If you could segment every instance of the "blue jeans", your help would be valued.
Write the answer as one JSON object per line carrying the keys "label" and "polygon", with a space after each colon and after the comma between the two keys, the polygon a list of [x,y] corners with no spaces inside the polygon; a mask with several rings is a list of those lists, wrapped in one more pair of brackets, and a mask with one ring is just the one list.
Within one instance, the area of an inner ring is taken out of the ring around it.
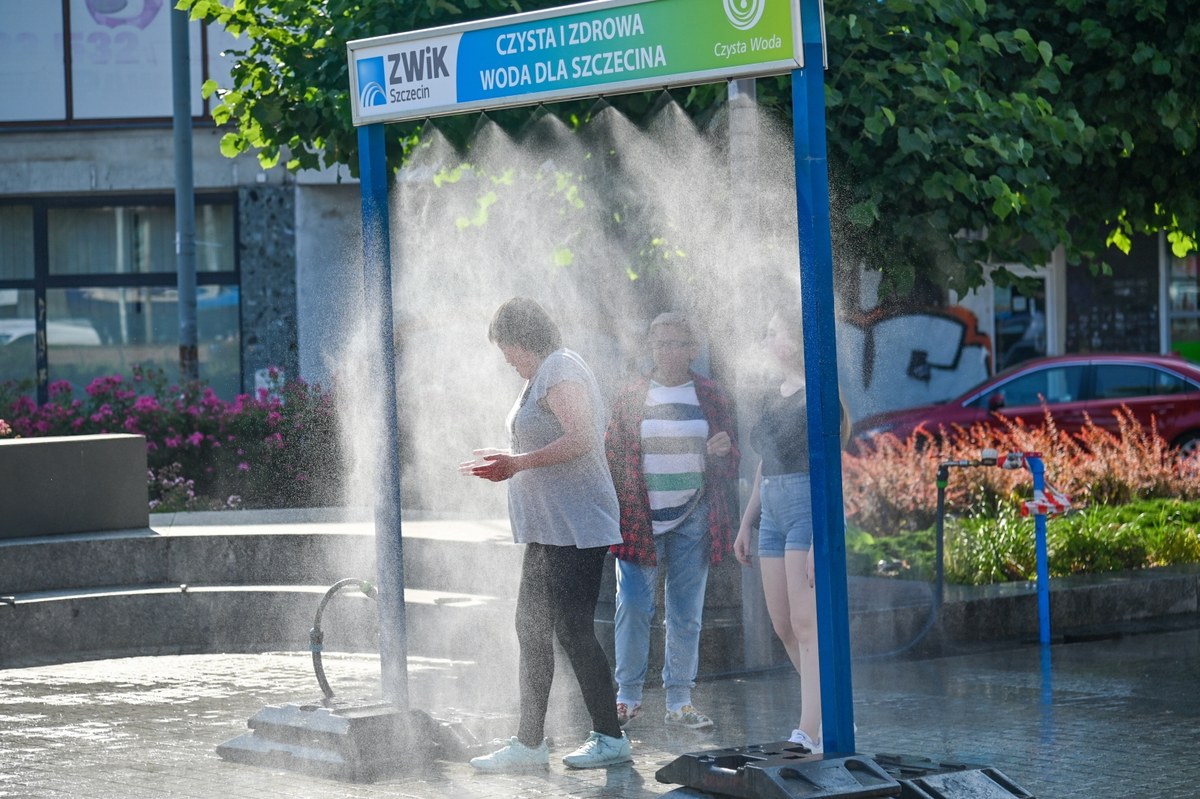
{"label": "blue jeans", "polygon": [[[674,708],[691,703],[691,693],[698,667],[700,631],[709,564],[708,503],[703,497],[687,519],[673,530],[655,537],[657,563],[665,567],[665,646],[662,676],[668,707]],[[633,706],[641,703],[648,668],[651,620],[655,612],[655,595],[658,567],[640,565],[617,559],[616,565],[615,655],[616,659],[615,678],[618,684],[617,701]]]}
{"label": "blue jeans", "polygon": [[761,513],[759,531],[759,557],[783,557],[785,550],[809,551],[812,547],[813,529],[810,477],[809,473],[793,473],[763,477],[760,484]]}

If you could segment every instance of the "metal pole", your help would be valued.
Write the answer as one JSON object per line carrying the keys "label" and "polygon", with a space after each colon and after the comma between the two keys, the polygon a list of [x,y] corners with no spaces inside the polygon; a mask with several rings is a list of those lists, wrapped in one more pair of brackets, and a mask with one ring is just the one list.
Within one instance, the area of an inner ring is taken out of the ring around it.
{"label": "metal pole", "polygon": [[171,15],[173,123],[177,284],[177,305],[179,329],[179,364],[181,381],[198,380],[198,345],[196,301],[195,217],[190,78],[190,48],[187,11],[173,10]]}
{"label": "metal pole", "polygon": [[[1041,644],[1050,644],[1050,606],[1046,513],[1035,513],[1035,532],[1037,585],[1039,616],[1039,640]],[[1040,457],[1026,454],[1026,462],[1032,474],[1035,497],[1045,492],[1044,463]]]}
{"label": "metal pole", "polygon": [[817,611],[824,748],[826,752],[851,752],[855,750],[841,465],[840,418],[826,142],[824,80],[823,11],[820,0],[800,0],[805,67],[792,72],[793,118],[807,405],[813,513]]}
{"label": "metal pole", "polygon": [[939,466],[936,479],[937,491],[936,544],[935,581],[934,605],[935,613],[940,613],[944,600],[944,531],[945,497],[948,480],[949,469],[948,465],[943,463]]}
{"label": "metal pole", "polygon": [[358,128],[363,244],[364,300],[371,297],[378,305],[374,334],[380,367],[370,388],[382,397],[383,415],[377,437],[375,523],[382,689],[384,697],[404,710],[408,709],[406,622],[400,499],[399,441],[388,204],[388,173],[383,123]]}

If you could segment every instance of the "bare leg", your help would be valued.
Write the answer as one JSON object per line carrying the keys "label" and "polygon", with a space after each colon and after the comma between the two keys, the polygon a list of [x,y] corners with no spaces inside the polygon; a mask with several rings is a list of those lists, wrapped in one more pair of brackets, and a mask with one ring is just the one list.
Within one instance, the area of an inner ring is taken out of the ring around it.
{"label": "bare leg", "polygon": [[799,727],[814,741],[819,741],[822,716],[820,686],[820,667],[816,621],[815,589],[807,575],[808,550],[788,550],[784,558],[790,613],[790,625],[798,651],[799,671],[801,682],[801,714]]}

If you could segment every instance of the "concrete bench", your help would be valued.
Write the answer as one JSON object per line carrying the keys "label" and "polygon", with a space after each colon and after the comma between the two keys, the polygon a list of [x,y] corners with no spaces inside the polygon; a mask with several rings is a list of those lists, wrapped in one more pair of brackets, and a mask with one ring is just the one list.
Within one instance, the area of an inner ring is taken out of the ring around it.
{"label": "concrete bench", "polygon": [[56,437],[8,439],[0,440],[0,538],[10,538],[140,528],[145,528],[149,525],[146,442],[143,435],[108,434]]}

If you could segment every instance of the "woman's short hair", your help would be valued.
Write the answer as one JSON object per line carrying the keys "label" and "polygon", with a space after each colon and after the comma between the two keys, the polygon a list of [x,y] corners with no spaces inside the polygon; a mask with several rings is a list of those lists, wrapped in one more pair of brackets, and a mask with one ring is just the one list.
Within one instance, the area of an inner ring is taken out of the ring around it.
{"label": "woman's short hair", "polygon": [[546,311],[534,300],[524,297],[515,297],[502,304],[496,311],[490,323],[488,333],[488,340],[498,345],[513,345],[521,347],[542,358],[562,347],[560,329]]}
{"label": "woman's short hair", "polygon": [[649,333],[652,335],[655,328],[663,326],[672,326],[677,327],[684,331],[689,339],[694,342],[695,340],[695,332],[687,316],[682,313],[675,311],[667,311],[660,314],[653,319],[649,326]]}

